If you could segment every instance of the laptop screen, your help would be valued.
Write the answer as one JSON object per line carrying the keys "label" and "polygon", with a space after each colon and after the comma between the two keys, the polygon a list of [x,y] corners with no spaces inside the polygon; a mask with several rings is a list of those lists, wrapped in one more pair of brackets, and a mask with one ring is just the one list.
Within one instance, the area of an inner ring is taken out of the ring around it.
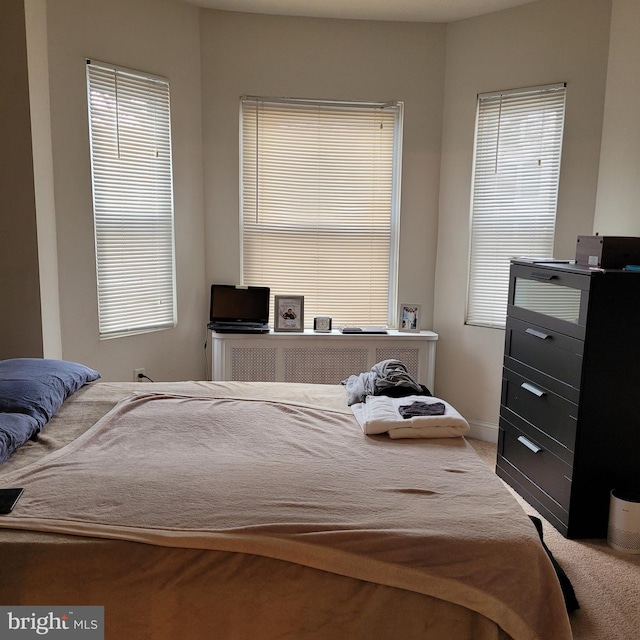
{"label": "laptop screen", "polygon": [[269,317],[270,291],[269,287],[259,287],[255,286],[241,287],[232,285],[214,284],[211,287],[210,310],[210,323],[234,323],[239,322],[246,323],[267,324]]}

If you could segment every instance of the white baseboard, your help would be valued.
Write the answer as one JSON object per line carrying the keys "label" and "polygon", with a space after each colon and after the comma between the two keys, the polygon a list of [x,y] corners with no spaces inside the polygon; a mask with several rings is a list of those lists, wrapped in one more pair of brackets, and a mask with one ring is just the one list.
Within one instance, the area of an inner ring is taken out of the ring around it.
{"label": "white baseboard", "polygon": [[467,420],[471,428],[468,436],[481,440],[494,443],[498,443],[498,425],[469,419]]}

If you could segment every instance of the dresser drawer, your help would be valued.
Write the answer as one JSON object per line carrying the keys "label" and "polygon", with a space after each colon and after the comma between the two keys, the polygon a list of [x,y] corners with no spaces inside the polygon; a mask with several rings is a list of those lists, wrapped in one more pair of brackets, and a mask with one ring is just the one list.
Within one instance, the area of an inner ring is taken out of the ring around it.
{"label": "dresser drawer", "polygon": [[548,495],[564,509],[568,511],[570,500],[572,467],[549,451],[533,438],[523,432],[502,418],[499,425],[502,432],[500,455],[523,474],[533,483]]}
{"label": "dresser drawer", "polygon": [[[569,510],[560,506],[557,502],[502,456],[498,455],[496,462],[496,474],[504,481],[512,487],[531,505],[565,536],[568,536],[569,524]],[[499,448],[501,448],[504,432],[500,430]]]}
{"label": "dresser drawer", "polygon": [[568,447],[527,421],[517,414],[503,405],[500,406],[500,425],[505,421],[514,426],[524,435],[533,440],[547,451],[549,451],[567,464],[572,467],[574,463],[574,446]]}
{"label": "dresser drawer", "polygon": [[504,367],[503,373],[502,404],[507,408],[573,452],[575,442],[577,422],[577,405],[535,381],[526,378]]}
{"label": "dresser drawer", "polygon": [[579,388],[581,380],[583,360],[583,341],[563,334],[556,331],[513,318],[507,320],[505,343],[505,354],[571,386]]}
{"label": "dresser drawer", "polygon": [[553,329],[561,333],[580,339],[584,339],[591,283],[591,272],[576,273],[575,269],[565,270],[539,264],[537,265],[512,265],[510,276],[510,285],[507,309],[508,316]]}

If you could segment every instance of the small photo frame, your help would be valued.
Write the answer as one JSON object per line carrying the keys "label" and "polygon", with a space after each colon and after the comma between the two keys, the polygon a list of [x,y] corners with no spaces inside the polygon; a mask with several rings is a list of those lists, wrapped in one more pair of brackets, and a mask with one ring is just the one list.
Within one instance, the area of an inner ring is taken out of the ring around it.
{"label": "small photo frame", "polygon": [[421,324],[420,320],[421,308],[421,304],[405,303],[401,303],[399,309],[399,331],[406,332],[419,332]]}
{"label": "small photo frame", "polygon": [[300,332],[304,331],[304,296],[280,296],[276,295],[274,298],[274,331],[279,332]]}

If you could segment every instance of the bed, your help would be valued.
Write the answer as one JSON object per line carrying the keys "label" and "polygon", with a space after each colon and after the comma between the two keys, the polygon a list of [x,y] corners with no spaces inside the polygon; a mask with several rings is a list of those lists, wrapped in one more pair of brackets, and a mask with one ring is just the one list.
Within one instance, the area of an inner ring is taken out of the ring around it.
{"label": "bed", "polygon": [[0,602],[4,605],[104,605],[106,638],[148,639],[190,638],[331,640],[348,639],[565,640],[572,636],[558,580],[533,524],[498,478],[486,467],[463,437],[390,438],[387,434],[364,434],[340,385],[231,382],[121,383],[92,381],[71,392],[34,439],[22,444],[0,467],[0,487],[25,486],[24,494],[11,514],[0,516]]}

